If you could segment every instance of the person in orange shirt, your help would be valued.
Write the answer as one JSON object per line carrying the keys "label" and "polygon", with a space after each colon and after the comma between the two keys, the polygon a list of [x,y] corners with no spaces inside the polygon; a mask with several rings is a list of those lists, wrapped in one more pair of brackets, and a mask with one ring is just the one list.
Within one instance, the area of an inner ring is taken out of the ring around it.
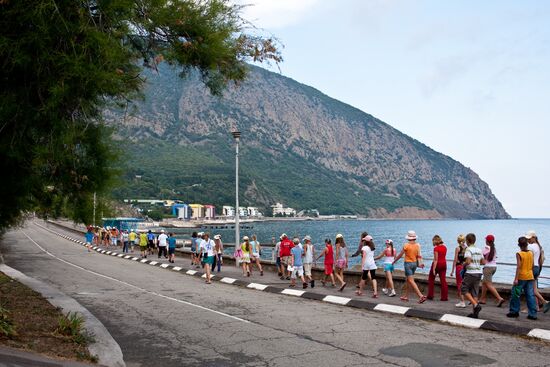
{"label": "person in orange shirt", "polygon": [[528,250],[528,241],[526,237],[520,237],[518,240],[518,245],[521,249],[516,255],[517,264],[515,277],[511,293],[512,295],[510,302],[509,312],[506,317],[515,318],[519,317],[520,305],[520,298],[522,291],[524,291],[528,309],[528,319],[533,320],[537,320],[537,306],[534,292],[533,253]]}
{"label": "person in orange shirt", "polygon": [[406,238],[408,241],[403,247],[401,251],[394,260],[393,263],[394,265],[404,254],[405,256],[404,268],[406,277],[406,283],[404,289],[404,294],[399,298],[403,301],[408,302],[409,288],[411,288],[417,295],[419,299],[418,303],[424,303],[428,298],[421,293],[414,279],[414,274],[417,268],[417,267],[424,268],[424,263],[423,265],[420,245],[416,241],[417,237],[415,231],[408,231]]}

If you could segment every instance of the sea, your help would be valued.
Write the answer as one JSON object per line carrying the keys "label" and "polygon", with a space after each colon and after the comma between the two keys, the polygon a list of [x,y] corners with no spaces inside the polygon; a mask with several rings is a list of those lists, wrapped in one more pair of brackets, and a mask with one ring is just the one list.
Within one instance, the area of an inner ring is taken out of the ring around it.
{"label": "sea", "polygon": [[[457,236],[461,234],[474,233],[477,237],[477,247],[483,247],[485,243],[484,237],[489,234],[495,235],[498,268],[493,278],[497,282],[512,283],[515,272],[515,254],[518,250],[517,239],[531,229],[537,233],[540,243],[546,250],[546,265],[550,265],[550,219],[469,220],[386,220],[351,219],[347,220],[274,221],[269,221],[248,223],[240,232],[241,237],[255,234],[261,244],[269,244],[277,240],[282,233],[286,233],[291,238],[295,236],[302,238],[307,235],[311,237],[317,251],[324,249],[324,239],[329,238],[334,242],[336,234],[342,234],[352,254],[358,247],[360,234],[365,231],[373,237],[376,247],[375,254],[385,249],[385,239],[392,239],[398,252],[402,247],[408,230],[414,230],[417,234],[427,266],[432,263],[429,259],[433,258],[433,247],[431,239],[436,234],[441,236],[447,246],[448,274],[451,270]],[[208,229],[211,235],[220,234],[225,244],[235,244],[235,230],[230,228]],[[543,269],[539,282],[539,288],[550,287],[550,267]],[[192,230],[177,229],[176,233],[177,237],[186,239],[190,237]],[[262,259],[272,259],[272,248],[265,246],[262,251]],[[360,257],[350,258],[350,267],[360,263]],[[232,254],[233,248],[228,246],[224,251]],[[429,271],[429,266],[418,271],[426,273]],[[395,265],[402,266],[402,260]]]}

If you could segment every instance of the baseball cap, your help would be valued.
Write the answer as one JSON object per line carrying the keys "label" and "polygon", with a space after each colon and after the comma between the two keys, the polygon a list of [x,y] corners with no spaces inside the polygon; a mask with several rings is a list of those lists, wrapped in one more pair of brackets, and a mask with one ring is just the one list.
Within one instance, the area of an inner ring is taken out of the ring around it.
{"label": "baseball cap", "polygon": [[311,237],[308,235],[306,235],[303,240],[306,241],[311,241]]}
{"label": "baseball cap", "polygon": [[494,235],[490,234],[486,236],[485,239],[490,242],[494,242],[495,240],[495,239]]}
{"label": "baseball cap", "polygon": [[373,239],[373,237],[369,235],[366,236],[362,238],[364,239],[361,240],[366,241],[372,241]]}
{"label": "baseball cap", "polygon": [[537,237],[536,232],[533,230],[531,230],[527,232],[524,237],[527,237],[525,238],[530,239],[534,237]]}

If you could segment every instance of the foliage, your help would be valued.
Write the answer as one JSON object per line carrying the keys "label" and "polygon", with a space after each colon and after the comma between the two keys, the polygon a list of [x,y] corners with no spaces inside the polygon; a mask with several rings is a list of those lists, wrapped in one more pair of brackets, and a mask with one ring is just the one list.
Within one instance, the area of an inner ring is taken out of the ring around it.
{"label": "foliage", "polygon": [[0,305],[0,333],[4,335],[9,338],[10,338],[17,335],[17,333],[15,327],[9,318],[9,311],[4,308]]}
{"label": "foliage", "polygon": [[57,333],[70,337],[72,340],[78,344],[88,344],[94,340],[83,330],[84,324],[84,318],[76,312],[70,312],[66,315],[61,316],[58,320],[58,324]]}
{"label": "foliage", "polygon": [[113,169],[116,155],[110,132],[102,123],[101,112],[108,105],[116,104],[121,106],[138,96],[144,82],[142,75],[143,67],[155,69],[163,60],[181,67],[183,76],[192,69],[198,70],[204,82],[214,94],[220,94],[226,82],[242,80],[246,74],[246,61],[282,61],[274,40],[254,35],[240,15],[241,7],[222,0],[9,0],[0,2],[0,160],[0,170],[5,174],[0,184],[0,230],[15,223],[24,211],[37,210],[44,215],[57,216],[64,212],[77,221],[90,222],[93,192],[108,192],[109,182],[117,172]]}

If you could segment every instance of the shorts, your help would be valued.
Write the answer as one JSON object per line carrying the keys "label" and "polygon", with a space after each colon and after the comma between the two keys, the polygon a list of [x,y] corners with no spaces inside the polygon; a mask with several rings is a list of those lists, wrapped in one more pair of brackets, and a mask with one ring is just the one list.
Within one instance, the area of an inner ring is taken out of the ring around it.
{"label": "shorts", "polygon": [[496,267],[491,267],[485,266],[483,269],[483,281],[492,283],[492,278],[496,271]]}
{"label": "shorts", "polygon": [[191,253],[194,254],[196,253],[196,246],[192,246],[191,249]]}
{"label": "shorts", "polygon": [[333,274],[333,263],[325,263],[324,265],[324,269],[325,275],[329,275]]}
{"label": "shorts", "polygon": [[389,263],[385,263],[387,264],[384,264],[384,272],[388,272],[388,271],[392,273],[393,273],[394,269],[394,265]]}
{"label": "shorts", "polygon": [[278,257],[276,258],[276,262],[275,262],[277,267],[280,267],[281,265],[281,259],[282,258]]}
{"label": "shorts", "polygon": [[405,274],[408,278],[408,276],[412,276],[414,275],[417,268],[417,263],[415,262],[405,262],[404,264],[404,268]]}
{"label": "shorts", "polygon": [[139,240],[136,240],[132,243],[135,245],[139,245]]}
{"label": "shorts", "polygon": [[466,273],[463,279],[461,287],[461,293],[463,294],[470,293],[473,297],[477,297],[479,289],[479,285],[482,275],[483,274],[476,274]]}
{"label": "shorts", "polygon": [[114,244],[116,247],[117,243],[117,239],[115,238],[111,238],[111,242],[113,246]]}
{"label": "shorts", "polygon": [[253,253],[252,256],[254,258],[260,258],[260,254],[258,253]]}
{"label": "shorts", "polygon": [[369,280],[369,272],[370,274],[370,279],[375,279],[375,277],[376,269],[373,269],[369,270],[363,270],[362,273],[361,279],[364,280]]}
{"label": "shorts", "polygon": [[141,251],[145,251],[147,249],[147,245],[140,245],[140,249]]}
{"label": "shorts", "polygon": [[282,256],[281,259],[281,263],[284,265],[288,265],[290,261],[291,256]]}
{"label": "shorts", "polygon": [[303,268],[304,268],[304,272],[306,276],[311,277],[312,275],[312,263],[304,263]]}
{"label": "shorts", "polygon": [[241,259],[241,263],[250,263],[251,261],[250,256],[248,255],[243,255],[243,257]]}
{"label": "shorts", "polygon": [[344,259],[338,259],[336,262],[336,268],[340,269],[344,269],[346,264],[346,260]]}
{"label": "shorts", "polygon": [[154,242],[153,240],[149,240],[148,245],[149,248],[155,248]]}
{"label": "shorts", "polygon": [[175,248],[169,248],[168,251],[169,254],[171,255],[175,254]]}
{"label": "shorts", "polygon": [[292,279],[296,279],[297,276],[301,277],[304,275],[304,271],[303,266],[294,266],[294,268],[292,272],[291,277]]}
{"label": "shorts", "polygon": [[533,266],[533,275],[535,280],[537,280],[540,274],[540,267],[538,266]]}
{"label": "shorts", "polygon": [[212,265],[214,261],[214,256],[205,256],[204,255],[202,263]]}

